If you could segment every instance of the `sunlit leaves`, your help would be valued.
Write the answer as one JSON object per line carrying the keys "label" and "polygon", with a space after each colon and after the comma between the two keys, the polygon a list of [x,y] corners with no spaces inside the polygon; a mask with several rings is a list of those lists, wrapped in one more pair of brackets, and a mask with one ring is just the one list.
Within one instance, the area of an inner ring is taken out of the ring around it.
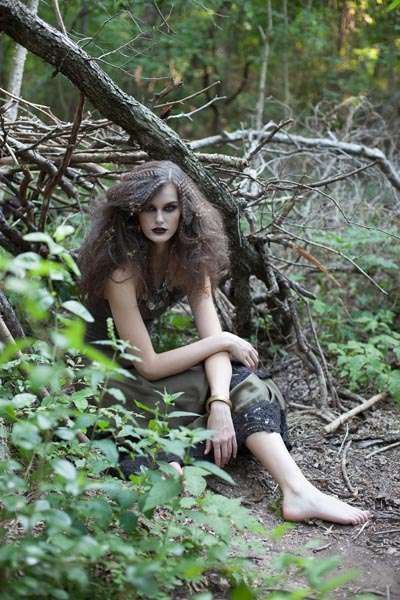
{"label": "sunlit leaves", "polygon": [[73,314],[80,317],[87,322],[93,322],[94,320],[93,316],[90,313],[81,303],[74,300],[69,300],[62,303],[62,307],[64,308]]}
{"label": "sunlit leaves", "polygon": [[142,506],[142,510],[146,512],[151,510],[158,506],[162,506],[170,502],[179,495],[182,489],[182,483],[178,477],[164,479],[157,477],[146,497]]}

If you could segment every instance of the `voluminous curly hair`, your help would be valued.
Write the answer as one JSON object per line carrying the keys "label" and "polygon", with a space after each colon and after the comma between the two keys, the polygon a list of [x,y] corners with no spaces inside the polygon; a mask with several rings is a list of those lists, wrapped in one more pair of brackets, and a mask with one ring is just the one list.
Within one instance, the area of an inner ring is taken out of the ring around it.
{"label": "voluminous curly hair", "polygon": [[229,267],[228,243],[221,215],[206,199],[190,177],[174,162],[163,160],[144,163],[122,176],[121,181],[108,189],[104,198],[96,201],[91,209],[91,227],[78,253],[78,263],[81,271],[80,290],[85,301],[90,305],[103,296],[105,283],[116,268],[132,266],[138,285],[139,297],[147,296],[152,287],[149,259],[152,242],[143,235],[139,226],[138,215],[164,185],[172,182],[176,187],[181,213],[178,229],[171,241],[166,278],[170,286],[180,288],[185,293],[200,290],[204,284],[204,276],[209,275],[213,289]]}

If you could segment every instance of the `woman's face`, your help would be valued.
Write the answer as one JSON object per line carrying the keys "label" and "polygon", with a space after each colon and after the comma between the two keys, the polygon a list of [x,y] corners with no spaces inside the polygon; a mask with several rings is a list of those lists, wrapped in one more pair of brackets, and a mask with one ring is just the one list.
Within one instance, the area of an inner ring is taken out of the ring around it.
{"label": "woman's face", "polygon": [[162,245],[169,241],[176,232],[178,227],[181,213],[178,198],[177,190],[174,184],[170,183],[165,185],[156,193],[151,201],[145,205],[144,209],[138,214],[138,218],[141,229],[144,236],[157,245]]}

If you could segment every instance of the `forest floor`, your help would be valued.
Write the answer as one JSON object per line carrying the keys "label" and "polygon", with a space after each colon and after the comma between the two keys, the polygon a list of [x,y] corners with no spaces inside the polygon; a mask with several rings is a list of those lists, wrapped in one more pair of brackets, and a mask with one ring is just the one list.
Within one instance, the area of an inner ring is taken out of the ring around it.
{"label": "forest floor", "polygon": [[[264,571],[271,571],[271,561],[274,556],[284,553],[327,558],[334,555],[340,557],[340,566],[330,576],[355,569],[359,572],[353,579],[329,597],[340,599],[352,598],[358,593],[368,593],[375,597],[390,600],[400,599],[400,446],[368,457],[371,452],[391,442],[375,443],[392,432],[400,433],[400,407],[391,400],[386,400],[348,422],[348,432],[346,425],[329,435],[324,432],[324,421],[304,410],[289,409],[288,418],[290,438],[293,445],[292,455],[308,478],[319,488],[357,506],[371,510],[374,516],[366,526],[349,526],[331,525],[318,520],[308,523],[296,524],[277,541],[262,540],[265,551],[252,556],[252,561]],[[209,486],[215,491],[228,496],[240,496],[245,506],[270,530],[284,522],[279,512],[280,492],[268,473],[249,455],[243,453],[227,470],[238,484],[234,487],[225,485],[213,479]],[[316,382],[310,380],[299,364],[274,377],[289,401],[311,406],[318,392]],[[341,467],[343,442],[345,437],[353,442],[347,453],[347,473],[351,484],[358,492],[356,498],[351,494],[345,482]],[[305,582],[293,575],[287,585],[287,590]],[[213,590],[216,598],[225,598],[223,591]],[[344,403],[347,410],[355,406],[354,402]]]}

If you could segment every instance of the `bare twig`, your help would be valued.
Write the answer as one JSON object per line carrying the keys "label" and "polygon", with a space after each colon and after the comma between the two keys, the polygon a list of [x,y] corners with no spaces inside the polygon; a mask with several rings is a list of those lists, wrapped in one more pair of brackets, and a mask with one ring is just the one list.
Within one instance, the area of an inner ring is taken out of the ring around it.
{"label": "bare twig", "polygon": [[346,466],[347,454],[351,446],[352,442],[352,440],[348,440],[344,447],[341,462],[341,469],[344,481],[345,481],[346,485],[353,496],[356,497],[358,494],[358,489],[354,488],[354,487],[351,483],[348,475]]}
{"label": "bare twig", "polygon": [[363,532],[365,528],[369,526],[370,522],[371,521],[366,521],[360,528],[359,530],[353,538],[353,540],[359,539],[358,538]]}
{"label": "bare twig", "polygon": [[172,115],[168,116],[166,120],[168,121],[172,119],[189,118],[187,119],[192,120],[192,116],[203,110],[207,108],[213,104],[218,101],[223,100],[227,97],[225,96],[215,96],[215,97],[205,104],[187,113],[180,113],[176,115]]}
{"label": "bare twig", "polygon": [[[292,145],[296,146],[297,149],[304,148],[309,148],[322,150],[326,150],[375,161],[377,166],[396,190],[400,191],[400,175],[382,150],[355,143],[343,142],[329,138],[315,138],[286,133],[276,133],[274,136],[274,143]],[[252,130],[244,129],[230,133],[226,133],[212,136],[191,142],[192,149],[199,149],[205,146],[213,145],[224,143],[228,140],[232,142],[247,139]],[[264,130],[263,135],[267,136],[268,132]]]}
{"label": "bare twig", "polygon": [[173,101],[155,105],[154,108],[157,108],[172,107],[178,104],[182,104],[189,100],[190,100],[207,91],[212,88],[221,83],[221,82],[222,81],[218,80],[205,87],[200,90],[181,99]]}
{"label": "bare twig", "polygon": [[389,393],[383,392],[372,397],[361,404],[355,407],[349,411],[341,415],[329,424],[324,428],[327,433],[331,433],[335,431],[343,424],[358,414],[368,409],[378,402],[387,398]]}
{"label": "bare twig", "polygon": [[51,193],[61,179],[68,168],[75,144],[76,144],[79,128],[82,120],[83,110],[85,99],[84,95],[81,94],[75,113],[74,121],[69,140],[65,154],[60,167],[56,174],[51,179],[47,185],[43,193],[44,199],[39,221],[39,229],[44,231],[47,216]]}
{"label": "bare twig", "polygon": [[332,379],[328,365],[321,345],[318,336],[314,323],[310,307],[308,302],[306,300],[306,306],[310,324],[316,347],[324,370],[324,374],[333,400],[336,407],[340,406],[340,403],[338,395]]}
{"label": "bare twig", "polygon": [[400,441],[398,441],[393,443],[375,450],[372,452],[368,454],[366,458],[369,458],[375,455],[393,448],[400,446]]}

